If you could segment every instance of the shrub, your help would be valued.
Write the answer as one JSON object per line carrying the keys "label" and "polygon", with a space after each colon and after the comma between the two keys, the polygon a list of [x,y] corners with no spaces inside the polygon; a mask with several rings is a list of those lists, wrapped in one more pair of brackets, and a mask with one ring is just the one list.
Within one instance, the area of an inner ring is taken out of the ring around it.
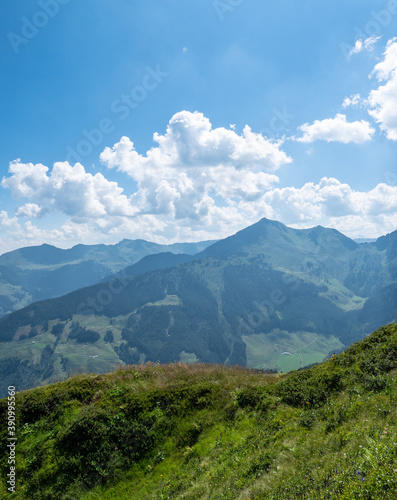
{"label": "shrub", "polygon": [[191,424],[190,423],[183,426],[178,429],[178,435],[177,442],[178,446],[183,447],[192,447],[197,441],[203,429],[201,422],[195,422]]}
{"label": "shrub", "polygon": [[100,335],[96,332],[91,330],[86,329],[85,327],[81,327],[78,322],[73,322],[69,334],[69,339],[76,339],[76,343],[94,343],[100,339]]}
{"label": "shrub", "polygon": [[104,337],[104,341],[108,343],[112,343],[114,340],[114,335],[112,331],[111,330],[107,330]]}
{"label": "shrub", "polygon": [[282,401],[293,406],[303,406],[307,405],[318,406],[324,403],[331,394],[341,388],[341,381],[342,377],[341,373],[335,369],[325,370],[323,366],[309,369],[291,373],[288,377],[282,380],[276,385],[274,389],[277,395],[282,398]]}
{"label": "shrub", "polygon": [[63,332],[64,328],[64,325],[61,323],[57,323],[52,327],[51,334],[52,334],[57,337],[60,337]]}

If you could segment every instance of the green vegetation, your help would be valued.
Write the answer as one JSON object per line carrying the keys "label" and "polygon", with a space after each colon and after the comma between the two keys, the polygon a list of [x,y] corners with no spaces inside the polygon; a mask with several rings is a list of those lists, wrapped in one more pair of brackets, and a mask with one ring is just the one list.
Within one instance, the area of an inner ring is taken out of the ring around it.
{"label": "green vegetation", "polygon": [[[64,296],[35,303],[0,319],[0,397],[5,396],[7,385],[13,384],[23,389],[64,379],[73,374],[84,372],[105,373],[118,364],[141,364],[148,361],[166,363],[177,362],[226,364],[287,371],[315,363],[363,338],[381,325],[395,321],[397,308],[396,259],[397,231],[372,243],[358,244],[334,230],[318,227],[306,230],[296,230],[275,222],[264,219],[232,236],[216,243],[193,257],[163,253],[151,256],[128,268],[124,277],[77,290]],[[113,249],[116,254],[125,258],[150,250],[149,243],[124,241]],[[100,245],[95,251],[103,256],[110,249]],[[72,325],[77,321],[81,330],[77,335]]]}
{"label": "green vegetation", "polygon": [[[161,245],[141,240],[124,240],[115,245],[79,245],[67,250],[60,249],[46,244],[36,247],[29,247],[9,252],[0,256],[0,317],[27,306],[36,301],[60,296],[81,288],[100,282],[105,278],[119,272],[128,266],[125,270],[125,275],[138,274],[152,269],[169,267],[191,259],[193,255],[209,246],[213,242],[187,243],[178,243],[171,245]],[[184,252],[189,255],[175,255]]]}
{"label": "green vegetation", "polygon": [[242,337],[247,347],[247,365],[254,368],[266,369],[270,369],[274,368],[282,372],[286,372],[304,367],[315,363],[319,363],[323,361],[326,354],[340,351],[344,345],[334,336],[327,337],[308,332],[290,332],[275,330],[268,334],[262,334],[246,336]]}
{"label": "green vegetation", "polygon": [[107,330],[104,337],[104,341],[108,343],[110,343],[114,342],[114,335],[112,331],[113,330]]}
{"label": "green vegetation", "polygon": [[[17,456],[18,462],[16,499],[70,500],[113,499],[121,500],[204,499],[278,500],[283,499],[376,500],[397,499],[397,443],[394,429],[397,422],[397,325],[388,325],[321,364],[284,375],[274,375],[246,368],[199,364],[152,364],[126,367],[106,375],[80,375],[66,381],[20,393],[16,400],[18,437]],[[0,461],[1,479],[1,494],[6,495],[7,454],[3,449]],[[0,401],[0,420],[6,422],[6,400]],[[1,442],[6,443],[7,431],[3,423],[0,435]]]}

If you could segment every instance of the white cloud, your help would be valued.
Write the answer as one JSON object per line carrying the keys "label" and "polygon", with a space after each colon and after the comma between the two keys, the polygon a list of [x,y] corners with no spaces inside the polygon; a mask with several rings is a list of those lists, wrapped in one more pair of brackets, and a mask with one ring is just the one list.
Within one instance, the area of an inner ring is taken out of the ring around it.
{"label": "white cloud", "polygon": [[262,201],[272,207],[272,217],[276,219],[285,220],[295,224],[301,221],[325,222],[330,219],[336,221],[339,217],[352,216],[365,217],[397,213],[397,186],[390,186],[386,184],[380,184],[370,191],[365,192],[355,191],[347,184],[342,183],[335,178],[323,178],[318,184],[307,183],[300,188],[290,187],[272,190],[264,194]]}
{"label": "white cloud", "polygon": [[298,142],[309,143],[319,140],[330,142],[352,143],[361,144],[371,140],[375,130],[368,122],[364,120],[351,122],[347,121],[346,115],[338,114],[334,118],[326,119],[321,121],[317,119],[311,126],[307,123],[302,125],[297,129],[303,132],[303,136],[296,139]]}
{"label": "white cloud", "polygon": [[261,135],[253,132],[247,125],[240,136],[233,130],[222,128],[213,128],[209,120],[202,113],[182,111],[173,116],[164,135],[155,133],[153,138],[157,145],[142,155],[135,150],[133,142],[125,136],[111,148],[106,148],[101,155],[101,161],[109,168],[113,168],[126,173],[138,183],[138,191],[135,196],[137,205],[147,213],[163,213],[167,211],[175,215],[177,219],[202,217],[208,207],[213,206],[214,198],[221,198],[223,203],[231,203],[231,199],[255,198],[278,182],[278,177],[271,173],[292,161],[281,149],[281,142],[270,141]]}
{"label": "white cloud", "polygon": [[[100,160],[109,167],[126,173],[135,180],[137,185],[135,193],[131,197],[124,196],[122,187],[99,173],[91,175],[80,164],[56,163],[51,170],[43,165],[24,164],[19,161],[10,163],[9,176],[2,181],[2,187],[10,190],[15,198],[25,198],[27,202],[16,209],[16,217],[0,211],[1,251],[44,242],[68,248],[74,244],[114,243],[124,238],[139,238],[165,243],[180,241],[193,241],[226,237],[264,217],[281,221],[294,227],[331,226],[346,232],[350,236],[377,236],[396,229],[397,199],[397,187],[381,184],[367,192],[357,191],[333,178],[324,178],[318,183],[307,183],[300,187],[277,187],[278,179],[274,171],[292,161],[281,149],[282,143],[270,141],[246,127],[241,135],[230,129],[213,128],[209,120],[199,113],[180,112],[172,118],[164,135],[154,134],[157,145],[142,155],[138,153],[130,139],[124,137],[111,148],[105,148]],[[337,115],[334,120],[317,122],[303,130],[308,142],[321,138],[327,140],[361,140],[365,135],[366,126],[360,130],[360,122],[348,123],[344,115]],[[44,216],[50,210],[63,213],[63,224],[52,228]],[[40,225],[29,220],[24,223],[18,217],[39,218]]]}
{"label": "white cloud", "polygon": [[[245,214],[239,214],[237,206],[242,201],[247,201],[247,206],[280,181],[273,172],[292,161],[281,148],[282,142],[271,141],[246,126],[241,134],[226,128],[213,128],[209,120],[202,113],[182,111],[171,118],[164,135],[156,133],[154,139],[157,145],[144,154],[138,154],[130,138],[124,137],[112,148],[106,148],[100,159],[109,167],[126,173],[137,182],[137,190],[128,198],[117,183],[108,181],[100,172],[95,175],[87,173],[81,164],[55,163],[52,169],[40,164],[23,163],[18,160],[10,164],[8,177],[2,179],[1,186],[10,190],[15,199],[28,199],[16,212],[17,217],[38,217],[50,211],[60,212],[69,218],[62,227],[47,231],[32,224],[21,226],[15,217],[13,244],[41,239],[61,245],[76,242],[113,242],[126,237],[150,239],[158,241],[194,240],[231,234],[234,228],[246,225]],[[47,219],[42,219],[41,227]]]}
{"label": "white cloud", "polygon": [[116,167],[120,170],[126,172],[138,181],[148,177],[154,172],[168,173],[177,170],[190,170],[197,168],[208,170],[212,167],[226,166],[242,169],[269,171],[275,171],[283,165],[292,161],[280,148],[281,143],[270,141],[261,135],[254,133],[247,124],[244,129],[242,135],[238,135],[235,131],[220,127],[213,129],[209,120],[202,113],[196,112],[181,111],[172,117],[167,127],[166,133],[162,135],[155,133],[153,137],[158,146],[149,150],[145,156],[137,153],[132,142],[125,136],[112,148],[106,148],[101,155],[101,160],[110,168]]}
{"label": "white cloud", "polygon": [[34,218],[38,218],[43,216],[46,212],[46,211],[43,207],[33,203],[28,203],[23,206],[18,208],[16,211],[16,216],[21,217]]}
{"label": "white cloud", "polygon": [[[332,178],[324,178],[318,183],[307,183],[300,187],[271,188],[255,199],[241,198],[225,203],[206,194],[187,207],[178,205],[179,197],[166,181],[161,182],[155,196],[157,206],[157,213],[140,213],[133,217],[110,215],[99,217],[69,219],[60,227],[43,229],[29,221],[24,224],[20,224],[17,217],[11,217],[5,212],[0,212],[0,224],[2,240],[1,252],[28,245],[48,243],[63,247],[69,247],[75,244],[115,243],[124,238],[139,238],[164,243],[179,241],[193,241],[226,237],[264,217],[280,221],[293,227],[304,228],[319,225],[336,228],[351,237],[376,237],[395,230],[397,226],[397,186],[382,184],[367,192],[354,190],[349,185]],[[178,211],[184,211],[185,218],[178,218]]]}
{"label": "white cloud", "polygon": [[9,216],[7,212],[5,211],[1,211],[0,214],[0,225],[2,229],[7,228],[17,227],[18,225],[18,221],[17,217],[11,218]]}
{"label": "white cloud", "polygon": [[397,140],[397,38],[393,38],[388,43],[384,54],[384,58],[380,63],[376,65],[371,76],[375,75],[378,81],[383,84],[370,92],[368,99],[369,113],[379,124],[381,130],[385,132],[388,139]]}
{"label": "white cloud", "polygon": [[100,172],[95,175],[87,173],[82,165],[78,163],[73,166],[66,162],[55,163],[51,172],[47,167],[41,164],[24,164],[17,160],[10,164],[9,169],[10,176],[2,179],[1,186],[10,189],[15,198],[27,198],[33,202],[39,202],[46,205],[45,208],[41,207],[34,203],[29,203],[17,209],[17,215],[32,217],[36,217],[42,214],[44,210],[56,210],[70,216],[83,217],[99,217],[109,215],[121,215],[132,216],[139,211],[126,196],[122,194],[123,190],[114,182],[109,182]]}
{"label": "white cloud", "polygon": [[345,98],[342,104],[343,109],[344,108],[351,107],[355,107],[360,105],[361,103],[362,105],[363,100],[360,95],[361,94],[355,94],[353,95]]}
{"label": "white cloud", "polygon": [[389,79],[390,77],[394,75],[397,67],[397,36],[388,41],[384,55],[384,60],[378,63],[375,67],[371,75],[375,74],[380,81]]}
{"label": "white cloud", "polygon": [[257,197],[272,187],[279,181],[277,176],[261,172],[256,173],[245,169],[240,170],[231,167],[225,168],[212,169],[209,178],[209,186],[213,186],[218,195],[226,199],[235,198],[252,199]]}
{"label": "white cloud", "polygon": [[21,225],[18,217],[10,217],[6,211],[0,211],[0,227],[2,237],[0,241],[1,247],[1,252],[5,252],[26,246],[44,243],[51,243],[55,245],[61,245],[67,241],[62,241],[62,231],[57,230],[49,231],[40,229],[29,221]]}
{"label": "white cloud", "polygon": [[354,215],[350,215],[343,217],[329,219],[329,226],[337,229],[344,234],[350,235],[355,238],[376,238],[381,235],[385,235],[396,230],[397,224],[397,212],[389,214],[371,215],[360,216]]}
{"label": "white cloud", "polygon": [[364,40],[361,38],[356,41],[355,45],[351,50],[349,54],[350,58],[353,55],[357,54],[365,50],[370,51],[372,51],[376,42],[381,38],[380,36],[376,37],[372,36]]}

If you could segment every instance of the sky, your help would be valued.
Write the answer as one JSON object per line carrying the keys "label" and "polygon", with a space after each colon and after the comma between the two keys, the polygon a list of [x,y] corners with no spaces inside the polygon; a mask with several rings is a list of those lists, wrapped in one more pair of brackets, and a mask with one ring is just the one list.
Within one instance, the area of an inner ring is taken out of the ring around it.
{"label": "sky", "polygon": [[280,0],[271,3],[260,0],[68,0],[3,0],[0,21],[0,61],[2,72],[0,83],[0,253],[26,246],[48,243],[65,249],[77,244],[115,243],[125,238],[166,243],[220,239],[266,217],[296,228],[333,227],[353,238],[374,238],[397,230],[397,0],[336,0],[332,2]]}

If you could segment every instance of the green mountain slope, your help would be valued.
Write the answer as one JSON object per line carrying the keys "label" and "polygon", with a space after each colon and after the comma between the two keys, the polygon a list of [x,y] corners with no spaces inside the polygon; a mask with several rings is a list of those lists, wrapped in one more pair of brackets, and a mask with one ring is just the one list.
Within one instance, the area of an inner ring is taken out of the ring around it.
{"label": "green mountain slope", "polygon": [[[195,256],[186,254],[174,254],[170,252],[161,252],[163,253],[152,254],[143,258],[138,262],[122,270],[124,276],[131,277],[151,271],[160,269],[164,269],[186,263],[197,259]],[[117,279],[119,275],[117,272],[116,274],[107,277],[103,280],[104,284],[112,279]]]}
{"label": "green mountain slope", "polygon": [[97,283],[106,277],[121,270],[127,266],[134,264],[146,256],[168,251],[174,254],[184,253],[192,255],[201,251],[213,242],[189,243],[180,243],[172,245],[160,245],[142,240],[124,240],[115,245],[79,245],[67,250],[60,249],[49,245],[44,245],[24,248],[4,254],[0,256],[0,317],[22,308],[33,302],[63,295],[77,289]]}
{"label": "green mountain slope", "polygon": [[[397,421],[397,325],[388,325],[350,347],[345,352],[311,368],[276,376],[240,367],[183,364],[131,366],[106,375],[79,375],[67,381],[17,394],[16,399],[17,457],[15,499],[87,499],[147,500],[174,499],[311,500],[315,499],[344,500],[389,500],[397,498],[397,449],[394,429]],[[8,452],[3,447],[0,460],[2,498],[7,495]],[[0,401],[0,421],[6,422],[7,400]],[[4,423],[0,428],[1,443],[7,442],[7,428]]]}
{"label": "green mountain slope", "polygon": [[195,261],[130,277],[116,276],[109,282],[82,289],[62,297],[36,303],[0,319],[0,373],[1,377],[0,394],[11,384],[23,388],[62,379],[80,371],[103,373],[120,363],[169,362],[203,362],[246,365],[251,367],[287,371],[321,361],[330,352],[338,352],[383,324],[394,321],[397,308],[397,292],[395,276],[395,232],[376,242],[359,245],[336,231],[319,227],[308,230],[295,230],[265,219],[254,225],[209,247],[194,257]]}

